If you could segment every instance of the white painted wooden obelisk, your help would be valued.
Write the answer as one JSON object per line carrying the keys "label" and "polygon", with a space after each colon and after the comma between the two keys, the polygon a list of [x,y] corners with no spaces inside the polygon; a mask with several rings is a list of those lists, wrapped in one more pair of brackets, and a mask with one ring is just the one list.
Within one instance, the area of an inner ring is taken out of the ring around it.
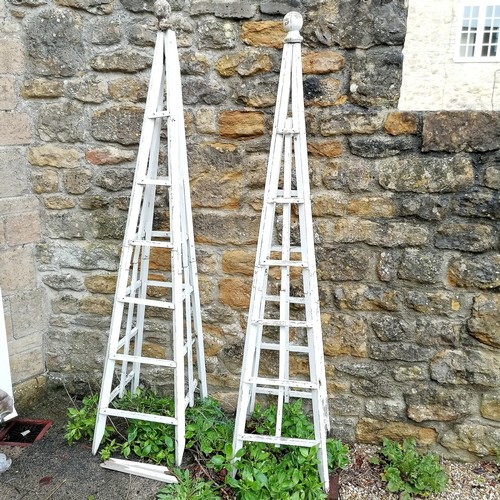
{"label": "white painted wooden obelisk", "polygon": [[[325,490],[329,490],[326,443],[329,420],[317,277],[315,259],[304,111],[300,31],[303,19],[299,13],[291,12],[285,16],[284,25],[288,33],[285,39],[261,219],[242,368],[233,446],[234,455],[242,447],[245,441],[306,447],[317,446],[320,476]],[[311,398],[314,424],[314,439],[301,439],[282,436],[283,404],[292,398]],[[275,436],[265,436],[246,432],[246,420],[253,411],[256,397],[261,394],[277,398],[277,420]],[[291,366],[308,366],[307,375],[293,373]],[[273,371],[272,363],[273,355],[277,360]]]}
{"label": "white painted wooden obelisk", "polygon": [[[108,415],[163,423],[175,426],[175,460],[177,465],[181,465],[185,444],[185,407],[194,404],[195,390],[198,386],[202,399],[207,396],[203,340],[197,270],[195,253],[185,136],[179,61],[175,33],[169,29],[164,29],[170,10],[169,2],[158,0],[155,5],[160,27],[157,36],[141,135],[117,282],[106,357],[93,444],[93,453],[97,452],[103,436]],[[175,402],[175,416],[163,416],[116,409],[111,402],[122,395],[126,389],[136,392],[141,379],[141,370],[145,366],[160,368],[173,379],[173,394]],[[159,359],[143,352],[144,339],[150,312],[154,320],[159,316],[163,317],[168,328],[154,335],[165,338],[165,358]],[[151,275],[150,260],[152,251],[156,251],[163,264],[162,271],[155,270]],[[166,121],[166,166],[159,165],[159,157],[165,132],[161,126]],[[161,221],[160,228],[153,228],[155,216]],[[197,378],[195,378],[194,357],[197,361]]]}

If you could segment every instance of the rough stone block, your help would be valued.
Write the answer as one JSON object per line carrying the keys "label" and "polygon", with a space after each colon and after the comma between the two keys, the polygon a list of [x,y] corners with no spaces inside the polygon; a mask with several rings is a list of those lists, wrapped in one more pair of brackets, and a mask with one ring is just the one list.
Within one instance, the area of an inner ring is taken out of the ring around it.
{"label": "rough stone block", "polygon": [[32,248],[28,246],[20,246],[13,249],[2,250],[0,254],[0,286],[4,294],[5,293],[19,291],[25,289],[36,287],[36,277],[34,261],[32,253]]}
{"label": "rough stone block", "polygon": [[365,197],[351,197],[348,202],[347,207],[347,214],[362,217],[376,218],[393,217],[396,213],[396,207],[395,203],[391,198],[372,196],[367,196]]}
{"label": "rough stone block", "polygon": [[243,251],[244,250],[226,250],[222,256],[222,272],[230,274],[241,274],[247,276],[253,276],[255,260],[255,254]]}
{"label": "rough stone block", "polygon": [[19,113],[0,111],[0,146],[6,146],[28,144],[31,140],[31,123],[29,115],[24,113]]}
{"label": "rough stone block", "polygon": [[451,316],[455,316],[456,313],[463,312],[465,308],[465,299],[460,295],[445,291],[430,291],[410,290],[406,292],[406,302],[408,306],[418,312],[426,314],[434,314]]}
{"label": "rough stone block", "polygon": [[272,62],[270,57],[267,53],[263,53],[259,51],[242,51],[234,54],[229,54],[225,55],[218,60],[215,67],[218,73],[224,77],[230,77],[236,74],[243,76],[251,76],[260,73],[270,72],[272,68]]}
{"label": "rough stone block", "polygon": [[458,347],[460,344],[461,333],[463,328],[463,323],[459,321],[455,321],[447,319],[433,318],[418,318],[416,322],[416,340],[417,344],[428,347],[439,346],[451,346]]}
{"label": "rough stone block", "polygon": [[341,156],[343,151],[342,143],[338,141],[326,141],[308,141],[307,147],[309,155],[329,158],[333,158]]}
{"label": "rough stone block", "polygon": [[[154,12],[154,0],[122,0],[121,2],[126,9],[136,13],[141,12]],[[173,2],[168,2],[171,3]]]}
{"label": "rough stone block", "polygon": [[28,160],[31,165],[44,167],[69,168],[77,167],[80,161],[81,155],[77,149],[58,146],[54,144],[47,144],[41,146],[31,147],[28,151]]}
{"label": "rough stone block", "polygon": [[361,310],[370,311],[396,311],[400,309],[400,300],[399,293],[395,290],[379,285],[355,284],[345,284],[334,289],[334,300],[337,306],[341,309]]}
{"label": "rough stone block", "polygon": [[500,167],[489,166],[486,170],[484,176],[484,180],[485,186],[493,189],[500,190]]}
{"label": "rough stone block", "polygon": [[64,93],[64,86],[62,81],[42,78],[36,78],[24,81],[21,91],[22,96],[26,99],[37,98],[53,98],[62,97]]}
{"label": "rough stone block", "polygon": [[27,39],[27,51],[32,68],[35,75],[67,77],[74,75],[85,66],[84,61],[85,50],[82,43],[83,25],[81,15],[68,9],[45,8],[36,12],[35,16],[30,16],[25,24]]}
{"label": "rough stone block", "polygon": [[239,207],[241,198],[242,188],[242,173],[237,171],[223,174],[219,176],[215,176],[211,173],[203,174],[191,181],[192,206],[198,208],[198,207],[213,208],[223,208],[233,210]]}
{"label": "rough stone block", "polygon": [[139,143],[144,111],[142,108],[131,105],[124,105],[111,106],[110,108],[95,111],[92,116],[91,131],[93,137],[98,140],[113,142],[117,142],[123,145],[130,145]]}
{"label": "rough stone block", "polygon": [[423,225],[407,223],[405,222],[389,222],[379,226],[378,231],[374,234],[372,238],[367,240],[368,244],[387,247],[425,246],[429,242],[429,229]]}
{"label": "rough stone block", "polygon": [[55,195],[50,195],[48,196],[44,196],[43,199],[44,206],[48,209],[55,210],[61,210],[73,208],[76,206],[76,201],[72,198],[67,196]]}
{"label": "rough stone block", "polygon": [[379,183],[386,189],[397,191],[408,191],[420,193],[453,192],[466,189],[472,186],[474,179],[474,172],[471,159],[463,156],[456,156],[447,158],[414,156],[407,158],[392,158],[379,161]]}
{"label": "rough stone block", "polygon": [[[406,10],[404,2],[396,1],[371,3],[354,0],[346,0],[333,4],[336,8],[327,25],[328,39],[338,44],[343,48],[366,48],[376,45],[402,45],[406,32]],[[323,17],[324,14],[320,11],[319,15]]]}
{"label": "rough stone block", "polygon": [[362,400],[354,396],[346,394],[340,395],[333,395],[333,397],[329,398],[329,406],[331,414],[337,416],[359,416],[362,409]]}
{"label": "rough stone block", "polygon": [[357,318],[343,314],[333,315],[323,314],[321,320],[323,325],[324,351],[326,356],[345,356],[366,357],[368,352],[366,344],[367,328],[365,321],[361,318]]}
{"label": "rough stone block", "polygon": [[15,87],[15,83],[16,79],[12,76],[0,76],[0,110],[11,110],[15,108],[17,103],[16,101],[17,99]]}
{"label": "rough stone block", "polygon": [[303,74],[326,74],[339,71],[343,68],[345,61],[344,57],[339,53],[332,51],[324,51],[320,52],[305,52],[302,57],[302,62]]}
{"label": "rough stone block", "polygon": [[351,93],[350,100],[356,104],[363,106],[393,106],[397,104],[399,97],[399,91],[401,86],[403,57],[402,54],[402,47],[391,47],[383,46],[356,52],[356,56],[353,60],[351,71],[351,83],[350,87]]}
{"label": "rough stone block", "polygon": [[440,283],[443,279],[442,273],[443,265],[443,258],[441,254],[423,251],[416,249],[406,249],[403,253],[398,271],[398,275],[401,279],[423,283]]}
{"label": "rough stone block", "polygon": [[200,243],[213,243],[218,245],[231,244],[256,244],[258,237],[258,225],[256,216],[248,216],[240,214],[195,213],[193,217],[195,240]]}
{"label": "rough stone block", "polygon": [[264,134],[265,130],[264,114],[260,112],[246,111],[227,111],[220,114],[219,122],[220,136],[228,138],[252,138]]}
{"label": "rough stone block", "polygon": [[207,74],[211,66],[206,55],[198,52],[187,51],[179,55],[179,59],[181,68],[181,73],[184,75],[194,75],[201,76]]}
{"label": "rough stone block", "polygon": [[46,217],[45,226],[47,234],[50,237],[56,239],[81,239],[91,234],[91,230],[87,214],[75,211],[70,211],[68,212],[55,212],[47,213]]}
{"label": "rough stone block", "polygon": [[474,298],[472,313],[471,317],[467,323],[468,330],[471,335],[484,344],[500,349],[500,295],[496,294],[480,294]]}
{"label": "rough stone block", "polygon": [[418,145],[418,140],[411,136],[389,137],[372,135],[374,136],[353,136],[348,139],[349,144],[349,148],[352,154],[368,158],[384,158],[398,155],[403,152],[417,149]]}
{"label": "rough stone block", "polygon": [[68,171],[64,173],[63,180],[64,187],[67,192],[71,194],[82,194],[86,192],[91,186],[93,175],[92,170],[85,168],[77,168]]}
{"label": "rough stone block", "polygon": [[258,79],[251,79],[246,82],[245,86],[238,86],[237,93],[239,101],[252,108],[264,108],[274,106],[276,101],[277,75],[270,73],[272,74],[267,74]]}
{"label": "rough stone block", "polygon": [[472,189],[473,190],[460,196],[452,201],[451,208],[454,214],[461,216],[474,218],[476,217],[493,219],[494,220],[500,218],[500,198],[497,193],[487,190]]}
{"label": "rough stone block", "polygon": [[494,228],[490,226],[482,224],[463,223],[447,223],[440,226],[436,232],[435,241],[435,245],[437,248],[457,250],[472,252],[482,252],[490,249],[495,248],[497,239]]}
{"label": "rough stone block", "polygon": [[374,379],[356,379],[352,381],[350,385],[352,393],[358,395],[371,398],[375,397],[394,398],[398,396],[398,390],[391,378],[383,375],[382,375]]}
{"label": "rough stone block", "polygon": [[303,81],[304,95],[304,102],[306,106],[328,107],[343,104],[345,101],[345,96],[341,95],[341,84],[340,80],[333,78],[323,78],[313,75],[311,76],[306,76]]}
{"label": "rough stone block", "polygon": [[191,105],[198,103],[202,103],[210,105],[214,105],[222,103],[226,99],[227,95],[226,89],[221,85],[217,81],[198,76],[188,76],[184,78],[183,96],[184,104]]}
{"label": "rough stone block", "polygon": [[386,342],[400,342],[405,341],[407,342],[413,340],[414,336],[414,326],[403,319],[397,317],[386,315],[380,315],[373,320],[371,324],[373,331],[380,340]]}
{"label": "rough stone block", "polygon": [[302,6],[302,0],[260,0],[260,12],[267,14],[286,14],[291,11],[300,9]]}
{"label": "rough stone block", "polygon": [[243,309],[248,309],[249,303],[250,303],[251,281],[238,278],[229,278],[221,280],[219,288],[219,299],[222,303],[234,308]]}
{"label": "rough stone block", "polygon": [[94,314],[99,315],[110,316],[112,312],[113,306],[112,301],[108,298],[94,295],[90,295],[82,298],[80,304],[80,311],[84,313]]}
{"label": "rough stone block", "polygon": [[[99,173],[95,180],[96,185],[106,190],[114,192],[124,189],[130,190],[133,182],[134,170],[132,169],[111,169],[111,168]],[[125,199],[122,209],[127,210],[129,205],[128,199]]]}
{"label": "rough stone block", "polygon": [[316,195],[312,199],[312,209],[313,217],[322,217],[331,215],[338,216],[344,215],[346,211],[347,201],[346,197],[344,195],[337,192],[327,192],[329,193]]}
{"label": "rough stone block", "polygon": [[269,47],[279,49],[283,48],[284,41],[286,34],[282,22],[276,21],[249,21],[243,23],[241,30],[241,40],[248,45],[262,47]]}
{"label": "rough stone block", "polygon": [[115,292],[116,288],[116,275],[107,275],[100,274],[94,275],[86,276],[84,281],[86,289],[91,292],[96,293],[107,294],[111,294]]}
{"label": "rough stone block", "polygon": [[12,246],[38,242],[40,238],[40,216],[39,212],[28,212],[9,216],[5,219],[5,233],[8,244]]}
{"label": "rough stone block", "polygon": [[381,374],[384,370],[384,366],[377,363],[371,360],[362,361],[358,360],[350,360],[348,361],[339,361],[335,363],[335,367],[337,371],[348,374],[355,377],[364,378],[370,379],[375,378]]}
{"label": "rough stone block", "polygon": [[371,358],[382,361],[394,361],[392,360],[404,361],[413,363],[427,361],[431,353],[431,350],[418,346],[413,343],[392,342],[383,344],[372,342],[369,346],[370,356]]}
{"label": "rough stone block", "polygon": [[431,359],[430,366],[431,379],[443,384],[460,385],[476,384],[481,386],[490,387],[496,387],[500,382],[500,360],[496,353],[479,350],[443,350],[437,354]]}
{"label": "rough stone block", "polygon": [[133,161],[135,158],[135,151],[108,146],[101,148],[88,150],[85,154],[85,160],[90,163],[96,165],[113,165]]}
{"label": "rough stone block", "polygon": [[445,196],[418,194],[409,194],[399,198],[400,204],[399,209],[402,216],[416,216],[424,220],[435,221],[443,220],[446,216],[448,211],[449,201]]}
{"label": "rough stone block", "polygon": [[27,174],[25,166],[25,154],[22,150],[11,148],[0,150],[0,179],[7,179],[10,181],[0,183],[0,198],[14,197],[22,194],[26,190],[27,184]]}
{"label": "rough stone block", "polygon": [[480,457],[489,456],[494,456],[500,447],[500,429],[497,427],[485,425],[477,421],[468,421],[459,425],[452,430],[448,431],[442,438],[440,443],[447,448],[453,450],[466,450]]}
{"label": "rough stone block", "polygon": [[87,11],[87,12],[98,15],[105,15],[110,14],[113,10],[114,4],[113,0],[56,0],[56,3],[59,5]]}
{"label": "rough stone block", "polygon": [[198,30],[200,37],[199,47],[203,49],[231,49],[235,47],[237,34],[233,24],[228,21],[208,20],[199,26]]}
{"label": "rough stone block", "polygon": [[442,111],[433,113],[425,113],[423,127],[423,142],[422,147],[423,151],[443,151],[447,152],[476,151],[482,152],[498,149],[498,137],[500,133],[500,118],[496,112],[476,112],[472,111],[460,112],[453,112]]}
{"label": "rough stone block", "polygon": [[377,276],[379,280],[385,282],[389,282],[393,280],[397,277],[397,270],[401,257],[400,251],[385,251],[380,253],[377,260],[376,266],[376,270]]}
{"label": "rough stone block", "polygon": [[472,391],[467,391],[462,389],[439,387],[429,384],[423,384],[415,387],[409,393],[405,395],[405,400],[408,406],[407,411],[409,418],[417,422],[432,421],[447,422],[459,420],[470,415],[477,404],[477,395]]}
{"label": "rough stone block", "polygon": [[68,101],[68,102],[44,105],[40,108],[38,120],[38,132],[42,141],[77,142],[84,142],[85,128],[84,122],[85,114],[82,104],[74,101]]}
{"label": "rough stone block", "polygon": [[368,417],[383,421],[397,421],[404,420],[406,415],[406,407],[405,402],[401,399],[370,399],[366,404],[366,413]]}
{"label": "rough stone block", "polygon": [[117,101],[138,102],[145,101],[147,94],[148,83],[142,79],[134,77],[126,77],[113,80],[108,83],[108,91],[111,98]]}
{"label": "rough stone block", "polygon": [[107,96],[107,83],[103,78],[92,75],[92,76],[69,82],[66,86],[67,95],[81,102],[97,104],[104,102]]}
{"label": "rough stone block", "polygon": [[500,255],[489,254],[478,256],[462,256],[450,260],[448,271],[448,280],[451,285],[459,287],[474,287],[482,289],[493,289],[500,286]]}
{"label": "rough stone block", "polygon": [[69,273],[54,273],[52,274],[43,274],[42,279],[43,283],[49,287],[55,290],[62,290],[67,289],[76,291],[80,291],[84,290],[83,282],[80,276],[75,274]]}
{"label": "rough stone block", "polygon": [[395,136],[403,134],[416,134],[418,122],[417,117],[415,114],[407,112],[390,112],[387,116],[384,125],[384,130],[391,135]]}
{"label": "rough stone block", "polygon": [[364,242],[371,242],[376,240],[378,236],[383,230],[381,225],[376,222],[369,220],[352,217],[343,217],[333,221],[332,241],[341,243]]}
{"label": "rough stone block", "polygon": [[91,43],[97,45],[104,45],[106,46],[113,45],[119,42],[121,38],[121,24],[119,20],[110,20],[108,17],[103,19],[94,19],[92,27]]}
{"label": "rough stone block", "polygon": [[50,267],[57,263],[60,267],[64,268],[86,270],[96,270],[116,271],[118,267],[119,248],[119,244],[73,241],[57,241],[50,244],[40,244],[37,248],[37,259],[43,269],[44,266]]}
{"label": "rough stone block", "polygon": [[385,437],[399,442],[406,438],[415,438],[418,444],[425,445],[431,445],[435,443],[437,438],[437,433],[435,429],[419,427],[411,424],[400,422],[387,422],[383,420],[379,420],[368,418],[362,418],[356,427],[356,439],[361,442],[376,444],[380,443],[383,437]]}
{"label": "rough stone block", "polygon": [[500,421],[500,391],[496,390],[497,391],[490,391],[483,394],[481,401],[480,411],[482,416],[487,419],[496,421]]}
{"label": "rough stone block", "polygon": [[398,366],[393,370],[393,376],[396,381],[401,382],[411,382],[423,380],[428,380],[428,371],[427,367],[422,366],[414,364],[411,365],[405,364],[404,365]]}
{"label": "rough stone block", "polygon": [[323,112],[320,118],[320,129],[321,135],[326,136],[349,134],[371,134],[381,129],[384,121],[384,115],[380,112],[376,110],[365,110],[361,108],[346,105]]}
{"label": "rough stone block", "polygon": [[365,279],[369,273],[370,265],[370,254],[362,249],[348,245],[339,246],[328,248],[322,246],[317,248],[316,255],[318,266],[318,276],[319,280],[332,281],[359,281]]}
{"label": "rough stone block", "polygon": [[33,191],[35,194],[50,193],[56,192],[58,189],[59,178],[57,172],[51,170],[43,169],[38,169],[33,172],[31,176],[32,186]]}
{"label": "rough stone block", "polygon": [[129,49],[125,49],[121,50],[118,50],[110,54],[105,54],[99,55],[91,59],[89,63],[94,70],[104,72],[113,72],[134,73],[150,67],[152,61],[151,57],[137,51]]}

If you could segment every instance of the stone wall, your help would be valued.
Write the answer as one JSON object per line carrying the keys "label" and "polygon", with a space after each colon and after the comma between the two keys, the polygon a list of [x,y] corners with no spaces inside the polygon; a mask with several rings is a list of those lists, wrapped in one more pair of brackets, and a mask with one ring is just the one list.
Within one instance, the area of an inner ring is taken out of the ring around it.
{"label": "stone wall", "polygon": [[[304,83],[322,315],[333,434],[347,441],[376,442],[383,434],[397,439],[409,435],[441,453],[467,459],[492,455],[500,446],[499,266],[498,231],[500,172],[500,116],[495,113],[405,113],[397,111],[406,15],[404,0],[361,2],[357,0],[222,1],[178,0],[171,2],[180,47],[193,204],[210,391],[229,407],[234,404],[238,383],[262,196],[284,34],[281,26],[283,14],[292,9],[304,13]],[[50,300],[50,323],[45,351],[48,374],[52,384],[65,384],[69,390],[88,391],[87,382],[98,384],[101,375],[117,269],[155,34],[151,0],[13,0],[4,11],[23,43],[26,67],[15,72],[17,105],[33,121],[33,133],[18,150],[25,164],[31,198],[42,203],[41,241],[36,248],[38,275]],[[156,345],[154,332],[146,338],[153,353]],[[4,159],[0,168],[11,170]]]}
{"label": "stone wall", "polygon": [[48,326],[48,310],[47,293],[41,282],[36,268],[35,249],[41,238],[40,223],[40,201],[31,191],[29,165],[27,159],[27,151],[33,137],[31,117],[26,105],[19,98],[19,90],[24,80],[27,66],[20,25],[12,19],[3,3],[0,6],[0,213],[0,285],[3,297],[13,383],[26,389],[24,382],[36,387],[37,377],[45,372],[43,342]]}

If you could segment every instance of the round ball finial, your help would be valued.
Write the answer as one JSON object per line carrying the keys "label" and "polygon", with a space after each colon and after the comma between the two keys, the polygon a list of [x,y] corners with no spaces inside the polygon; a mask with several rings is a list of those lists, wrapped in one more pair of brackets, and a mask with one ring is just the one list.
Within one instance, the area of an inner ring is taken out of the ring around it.
{"label": "round ball finial", "polygon": [[302,39],[299,32],[303,25],[303,19],[301,14],[297,12],[293,11],[286,14],[283,22],[284,28],[288,33],[285,41],[301,41]]}
{"label": "round ball finial", "polygon": [[161,30],[166,29],[166,24],[168,18],[172,12],[172,9],[167,1],[168,0],[156,0],[154,7],[155,15],[158,19],[159,26]]}

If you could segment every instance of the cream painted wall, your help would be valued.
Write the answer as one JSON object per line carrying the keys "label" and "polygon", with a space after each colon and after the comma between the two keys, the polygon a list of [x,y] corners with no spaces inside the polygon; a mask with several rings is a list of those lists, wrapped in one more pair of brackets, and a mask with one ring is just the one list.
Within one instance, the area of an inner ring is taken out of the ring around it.
{"label": "cream painted wall", "polygon": [[461,8],[461,0],[410,0],[409,4],[407,32],[404,49],[403,77],[399,107],[402,110],[500,110],[500,62],[457,62],[453,60],[458,19]]}

